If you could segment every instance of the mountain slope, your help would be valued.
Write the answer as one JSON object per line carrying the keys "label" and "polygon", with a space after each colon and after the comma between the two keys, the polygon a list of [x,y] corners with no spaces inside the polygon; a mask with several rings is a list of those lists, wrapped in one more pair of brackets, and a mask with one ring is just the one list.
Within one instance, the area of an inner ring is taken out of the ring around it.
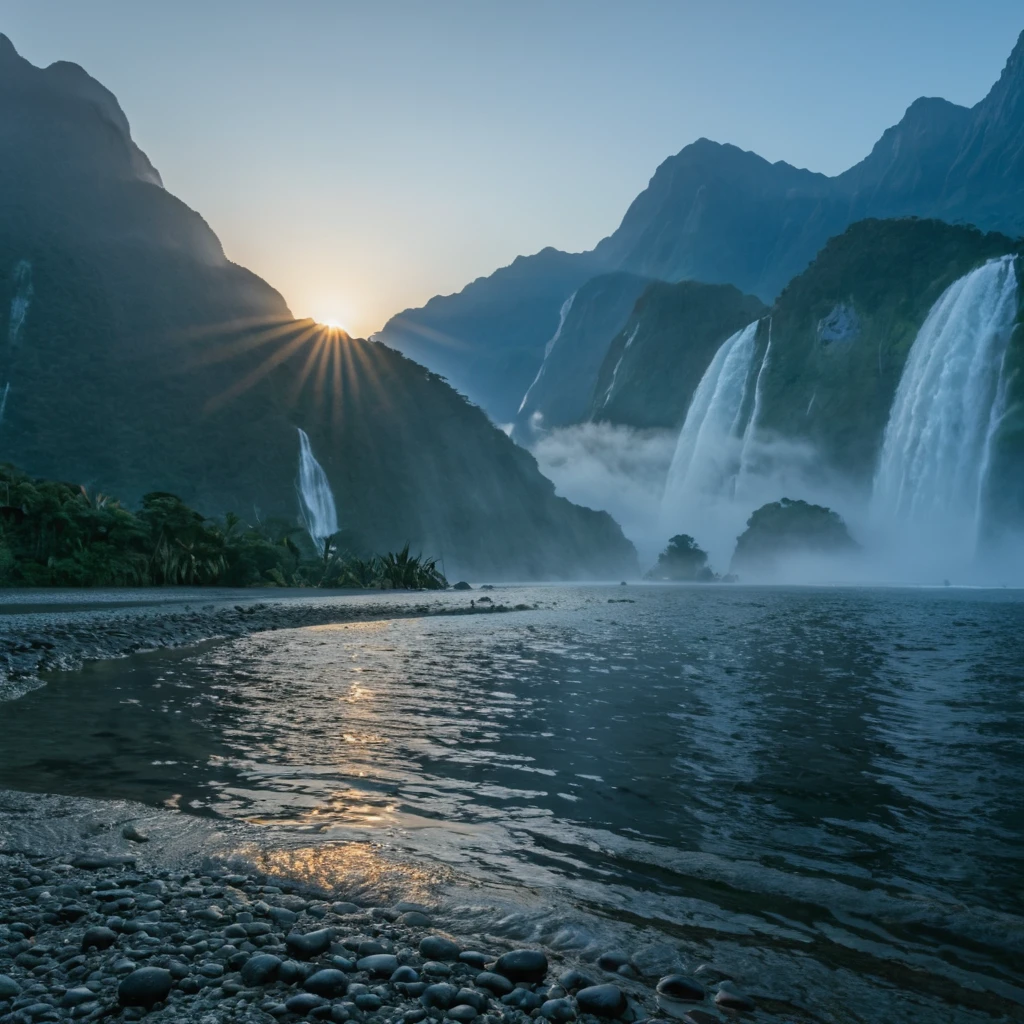
{"label": "mountain slope", "polygon": [[[585,279],[582,275],[623,271],[672,282],[682,279],[731,284],[769,304],[830,239],[859,219],[916,215],[969,223],[1014,235],[1024,233],[1024,37],[1022,33],[998,82],[983,100],[970,110],[937,98],[914,101],[899,124],[887,130],[866,159],[834,179],[780,162],[772,164],[753,153],[701,139],[662,163],[646,188],[631,205],[618,229],[587,254],[553,254],[518,262],[514,288],[507,286],[503,270],[444,300],[444,331],[460,343],[443,361],[444,372],[498,421],[507,422],[522,398],[523,389],[541,365],[545,344],[556,327],[560,305]],[[420,323],[430,327],[430,304],[422,310],[408,310],[385,326],[380,337],[405,352]],[[542,280],[555,263],[572,268],[571,281]],[[437,366],[435,353],[416,350],[428,365]],[[504,377],[498,367],[507,367],[513,358],[518,373]],[[490,308],[479,301],[486,292]]]}
{"label": "mountain slope", "polygon": [[445,558],[448,572],[510,577],[619,576],[635,568],[635,555],[610,517],[558,499],[529,456],[435,375],[390,349],[292,318],[281,296],[258,277],[226,260],[219,242],[200,216],[162,189],[158,173],[132,142],[127,122],[114,97],[74,64],[34,68],[3,37],[0,41],[0,332],[0,457],[37,476],[72,480],[133,502],[149,490],[169,490],[209,515],[234,510],[246,518],[280,516],[297,523],[298,425],[306,429],[335,493],[341,525],[375,548],[412,545]]}

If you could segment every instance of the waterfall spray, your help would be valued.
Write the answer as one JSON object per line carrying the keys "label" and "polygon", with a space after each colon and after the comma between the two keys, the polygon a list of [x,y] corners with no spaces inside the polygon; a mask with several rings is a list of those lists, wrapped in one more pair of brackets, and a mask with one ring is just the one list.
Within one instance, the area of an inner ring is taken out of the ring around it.
{"label": "waterfall spray", "polygon": [[763,359],[756,378],[753,409],[742,438],[738,473],[736,481],[736,489],[738,493],[742,491],[744,479],[750,471],[750,466],[752,453],[751,448],[754,443],[762,406],[763,390],[763,382],[766,371],[770,364],[770,360],[772,340],[772,318],[769,314],[768,321],[768,339]]}
{"label": "waterfall spray", "polygon": [[298,428],[300,446],[299,469],[297,484],[301,517],[305,528],[321,555],[325,554],[327,540],[338,531],[337,513],[334,498],[325,472],[313,454],[308,436],[304,430]]}
{"label": "waterfall spray", "polygon": [[1018,309],[1015,257],[1009,256],[990,261],[952,284],[935,303],[912,346],[898,388],[885,433],[873,489],[872,512],[878,522],[902,524],[943,547],[972,557],[984,515],[983,498],[992,447],[1005,400],[1004,364]]}

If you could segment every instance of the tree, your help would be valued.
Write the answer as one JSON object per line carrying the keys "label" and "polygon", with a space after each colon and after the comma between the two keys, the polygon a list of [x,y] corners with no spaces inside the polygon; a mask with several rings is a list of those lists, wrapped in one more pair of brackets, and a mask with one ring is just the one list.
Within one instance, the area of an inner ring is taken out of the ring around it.
{"label": "tree", "polygon": [[681,581],[708,581],[714,579],[714,575],[709,566],[707,553],[701,549],[693,537],[684,533],[670,538],[667,547],[659,556],[657,564],[646,574],[646,578]]}

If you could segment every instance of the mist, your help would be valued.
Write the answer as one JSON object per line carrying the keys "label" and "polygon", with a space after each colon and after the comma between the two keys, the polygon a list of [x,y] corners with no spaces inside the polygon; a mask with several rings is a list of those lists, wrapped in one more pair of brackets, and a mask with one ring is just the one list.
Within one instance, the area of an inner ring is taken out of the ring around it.
{"label": "mist", "polygon": [[1024,539],[1018,533],[976,548],[970,522],[937,521],[932,529],[905,524],[872,508],[871,484],[855,483],[827,467],[811,443],[761,434],[750,440],[724,435],[711,446],[699,486],[679,492],[666,488],[679,437],[675,431],[642,430],[605,423],[590,423],[549,431],[531,448],[543,473],[555,484],[557,493],[574,502],[610,513],[637,548],[642,572],[652,567],[672,535],[689,533],[708,554],[711,567],[720,575],[729,572],[737,541],[754,510],[785,497],[827,507],[841,515],[859,549],[841,554],[788,551],[771,570],[744,570],[742,582],[798,584],[882,584],[996,586],[1024,586]]}

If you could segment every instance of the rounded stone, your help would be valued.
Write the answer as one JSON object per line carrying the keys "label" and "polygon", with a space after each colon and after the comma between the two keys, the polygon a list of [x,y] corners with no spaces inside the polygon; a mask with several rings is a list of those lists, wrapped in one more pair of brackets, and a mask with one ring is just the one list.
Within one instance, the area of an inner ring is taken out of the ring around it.
{"label": "rounded stone", "polygon": [[82,951],[88,951],[91,947],[100,950],[106,950],[115,944],[117,940],[117,935],[110,927],[98,926],[90,928],[84,933],[81,944]]}
{"label": "rounded stone", "polygon": [[390,977],[400,966],[397,957],[392,954],[381,953],[363,957],[356,962],[357,969],[374,975]]}
{"label": "rounded stone", "polygon": [[391,983],[413,983],[419,981],[419,976],[416,970],[410,966],[399,966],[389,979]]}
{"label": "rounded stone", "polygon": [[290,932],[286,938],[286,943],[289,953],[302,959],[312,959],[327,952],[333,940],[333,932],[329,929],[320,929],[320,930],[304,934],[296,932]]}
{"label": "rounded stone", "polygon": [[543,981],[548,971],[548,963],[546,955],[541,951],[522,949],[503,954],[495,964],[495,971],[515,982],[522,981],[534,983]]}
{"label": "rounded stone", "polygon": [[468,1004],[461,1004],[453,1007],[447,1011],[446,1017],[462,1024],[468,1024],[476,1018],[479,1014],[478,1010],[473,1006]]}
{"label": "rounded stone", "polygon": [[721,1024],[721,1018],[716,1015],[700,1009],[689,1009],[682,1019],[687,1024]]}
{"label": "rounded stone", "polygon": [[16,997],[21,991],[19,984],[10,977],[6,975],[0,975],[0,999],[7,999]]}
{"label": "rounded stone", "polygon": [[347,916],[361,912],[359,907],[353,903],[344,901],[333,904],[331,909],[334,914],[340,916]]}
{"label": "rounded stone", "polygon": [[334,998],[345,994],[348,988],[348,981],[345,975],[339,970],[332,968],[317,971],[304,980],[303,987],[308,991],[329,998]]}
{"label": "rounded stone", "polygon": [[242,965],[240,973],[243,981],[247,987],[255,987],[265,985],[276,979],[282,963],[280,958],[271,954],[259,954],[250,958]]}
{"label": "rounded stone", "polygon": [[755,1011],[755,1004],[752,999],[738,990],[729,981],[723,981],[720,986],[715,998],[716,1005],[729,1009],[750,1012]]}
{"label": "rounded stone", "polygon": [[325,1005],[326,1001],[321,997],[313,993],[307,992],[303,992],[292,996],[285,1002],[285,1007],[288,1012],[301,1015],[307,1014],[312,1010]]}
{"label": "rounded stone", "polygon": [[559,984],[569,992],[574,992],[586,988],[594,986],[596,983],[593,979],[579,971],[574,969],[570,969],[559,976]]}
{"label": "rounded stone", "polygon": [[610,951],[600,955],[597,961],[597,965],[602,969],[613,973],[617,972],[619,968],[629,963],[629,956],[625,953],[621,951]]}
{"label": "rounded stone", "polygon": [[90,989],[84,986],[68,989],[61,998],[61,1006],[65,1008],[72,1008],[84,1003],[92,1001],[96,999],[96,994]]}
{"label": "rounded stone", "polygon": [[491,959],[486,954],[475,951],[464,951],[459,954],[459,961],[479,970],[483,970]]}
{"label": "rounded stone", "polygon": [[457,944],[442,936],[432,935],[423,938],[419,945],[419,952],[426,960],[445,961],[457,961],[461,951]]}
{"label": "rounded stone", "polygon": [[123,979],[118,987],[118,998],[122,1005],[149,1007],[165,999],[171,991],[173,979],[169,971],[155,967],[144,967],[134,970]]}
{"label": "rounded stone", "polygon": [[421,1001],[426,1008],[435,1007],[446,1011],[454,1005],[458,991],[453,985],[446,983],[437,983],[427,987],[421,997]]}
{"label": "rounded stone", "polygon": [[400,915],[397,922],[411,928],[426,928],[431,926],[432,920],[429,916],[418,911],[409,911]]}
{"label": "rounded stone", "polygon": [[563,1024],[575,1018],[576,1012],[570,1000],[565,998],[557,998],[545,1001],[540,1008],[541,1015],[555,1024]]}
{"label": "rounded stone", "polygon": [[354,1002],[359,1009],[368,1012],[372,1012],[380,1009],[383,1004],[381,998],[377,995],[373,993],[364,993],[355,997]]}
{"label": "rounded stone", "polygon": [[669,1000],[699,1002],[705,998],[706,991],[703,985],[693,979],[681,974],[673,974],[663,977],[657,984],[656,991],[659,997],[664,997]]}
{"label": "rounded stone", "polygon": [[576,994],[576,1000],[580,1011],[602,1017],[614,1018],[622,1015],[627,1007],[626,997],[618,987],[612,984],[601,984],[580,990]]}

